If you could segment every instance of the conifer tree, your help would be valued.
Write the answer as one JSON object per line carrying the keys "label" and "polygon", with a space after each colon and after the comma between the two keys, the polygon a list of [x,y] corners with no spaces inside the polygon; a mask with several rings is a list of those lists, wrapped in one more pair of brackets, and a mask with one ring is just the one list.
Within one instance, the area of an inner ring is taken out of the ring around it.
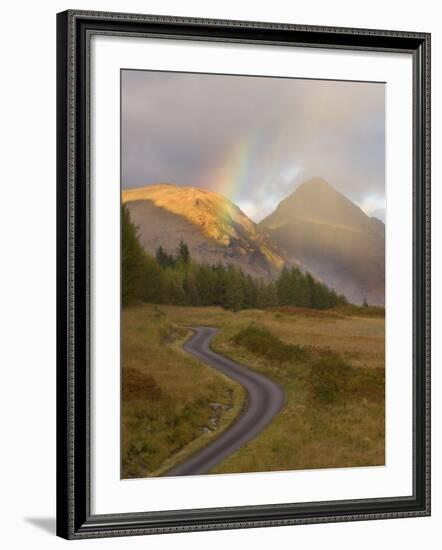
{"label": "conifer tree", "polygon": [[190,254],[188,246],[183,240],[181,240],[178,247],[177,256],[176,260],[183,263],[184,265],[188,265],[190,261]]}
{"label": "conifer tree", "polygon": [[278,278],[277,283],[277,291],[278,303],[281,305],[290,305],[292,300],[291,299],[292,288],[291,290],[292,283],[291,280],[290,272],[288,268],[284,267],[281,272]]}
{"label": "conifer tree", "polygon": [[163,272],[157,261],[152,257],[146,253],[144,253],[144,259],[142,269],[142,288],[140,296],[141,299],[147,302],[154,303],[160,303],[163,301],[164,283],[164,277]]}
{"label": "conifer tree", "polygon": [[256,307],[257,301],[257,284],[250,275],[244,276],[243,274],[242,281],[244,297],[244,308],[252,308]]}
{"label": "conifer tree", "polygon": [[204,265],[198,265],[195,276],[195,280],[198,291],[199,298],[201,305],[205,306],[209,305],[213,305],[216,303],[215,296],[215,283],[216,275],[211,267]]}
{"label": "conifer tree", "polygon": [[186,303],[193,306],[199,306],[201,302],[200,299],[199,290],[197,280],[197,274],[200,270],[200,267],[198,266],[191,265],[185,272],[183,285],[186,299]]}
{"label": "conifer tree", "polygon": [[168,254],[163,248],[164,247],[160,246],[157,248],[156,255],[156,259],[160,266],[164,268],[168,267],[172,267],[175,265],[176,261],[173,255]]}
{"label": "conifer tree", "polygon": [[267,302],[267,307],[275,307],[278,303],[276,286],[274,282],[270,282],[267,286],[266,298]]}
{"label": "conifer tree", "polygon": [[121,245],[121,249],[122,259],[121,263],[122,267],[122,303],[123,307],[142,298],[143,290],[143,279],[145,263],[145,253],[138,239],[137,233],[137,229],[130,219],[130,214],[126,205],[122,205],[121,212],[121,223],[122,231],[121,236],[122,240]]}
{"label": "conifer tree", "polygon": [[214,305],[219,305],[223,307],[227,307],[226,291],[227,285],[227,272],[225,267],[219,262],[217,265],[213,267],[214,277]]}
{"label": "conifer tree", "polygon": [[229,265],[226,276],[225,297],[225,303],[227,308],[232,310],[237,311],[243,307],[244,301],[244,293],[242,283],[242,272],[238,269],[233,266]]}

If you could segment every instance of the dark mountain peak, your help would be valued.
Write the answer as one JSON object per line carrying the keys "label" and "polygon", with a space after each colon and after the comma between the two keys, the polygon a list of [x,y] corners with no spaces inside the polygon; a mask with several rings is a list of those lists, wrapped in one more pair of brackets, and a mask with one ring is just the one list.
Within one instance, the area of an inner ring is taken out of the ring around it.
{"label": "dark mountain peak", "polygon": [[306,192],[310,193],[314,192],[332,192],[336,193],[337,192],[326,180],[318,176],[304,182],[298,186],[294,193],[302,193]]}
{"label": "dark mountain peak", "polygon": [[[347,203],[353,207],[359,209],[356,205],[349,200],[345,195],[335,189],[332,185],[322,178],[318,177],[315,177],[301,184],[297,188],[288,198],[288,199],[292,198],[297,201],[314,201],[326,207],[332,208],[336,202]],[[329,203],[330,199],[335,202],[330,203]]]}
{"label": "dark mountain peak", "polygon": [[299,204],[309,208],[314,206],[322,210],[327,210],[333,207],[336,202],[347,202],[352,204],[343,194],[339,192],[329,183],[321,177],[315,177],[299,185],[289,196],[282,200],[279,206],[286,208],[289,207],[291,208],[293,204]]}
{"label": "dark mountain peak", "polygon": [[369,217],[356,205],[322,178],[316,177],[303,183],[287,197],[281,201],[275,211],[260,223],[264,226],[273,228],[290,223],[292,219],[303,220],[308,222],[347,226],[361,229],[363,225],[365,230],[370,221]]}
{"label": "dark mountain peak", "polygon": [[305,182],[279,204],[273,213],[260,222],[260,226],[265,228],[273,239],[287,255],[289,259],[296,258],[313,273],[337,291],[356,303],[362,303],[364,296],[373,304],[384,304],[385,228],[381,221],[370,217],[355,204],[322,178],[317,177]]}

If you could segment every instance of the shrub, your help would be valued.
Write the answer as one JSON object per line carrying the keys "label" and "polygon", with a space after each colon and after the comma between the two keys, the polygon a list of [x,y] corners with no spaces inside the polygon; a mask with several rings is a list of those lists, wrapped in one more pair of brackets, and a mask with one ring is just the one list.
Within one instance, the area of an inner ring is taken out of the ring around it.
{"label": "shrub", "polygon": [[164,323],[159,330],[159,337],[160,343],[165,344],[169,344],[173,343],[178,340],[185,337],[189,331],[182,327],[168,323]]}
{"label": "shrub", "polygon": [[365,399],[374,402],[382,401],[385,397],[385,370],[381,368],[374,368],[354,367],[337,354],[329,352],[312,364],[309,376],[310,394],[312,399],[324,403],[333,403],[344,398],[349,401]]}
{"label": "shrub", "polygon": [[325,403],[331,403],[335,402],[345,393],[348,388],[349,383],[354,371],[353,367],[337,354],[329,353],[322,357],[312,365],[310,373],[310,388],[313,399]]}
{"label": "shrub", "polygon": [[257,355],[260,355],[272,361],[278,362],[301,361],[307,359],[307,352],[301,346],[297,345],[287,344],[274,335],[265,327],[252,322],[249,326],[239,331],[232,339],[235,344],[241,346]]}
{"label": "shrub", "polygon": [[158,399],[161,394],[161,390],[153,376],[146,374],[135,368],[125,367],[123,370],[123,378],[122,382],[123,398],[124,400],[135,399]]}
{"label": "shrub", "polygon": [[353,373],[348,382],[348,393],[359,399],[367,399],[371,401],[379,401],[385,399],[385,369],[381,368],[354,368]]}

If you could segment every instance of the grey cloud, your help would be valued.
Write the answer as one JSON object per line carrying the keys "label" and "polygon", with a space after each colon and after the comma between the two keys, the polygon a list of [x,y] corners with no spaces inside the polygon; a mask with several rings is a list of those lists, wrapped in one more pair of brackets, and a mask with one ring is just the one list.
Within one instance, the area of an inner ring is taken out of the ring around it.
{"label": "grey cloud", "polygon": [[282,198],[308,177],[322,176],[340,191],[363,207],[382,212],[384,205],[385,130],[384,84],[293,79],[139,71],[122,71],[122,163],[123,187],[134,187],[160,182],[209,187],[214,184],[209,175],[223,163],[235,142],[242,142],[248,148],[241,188],[233,199],[257,220],[271,211]]}

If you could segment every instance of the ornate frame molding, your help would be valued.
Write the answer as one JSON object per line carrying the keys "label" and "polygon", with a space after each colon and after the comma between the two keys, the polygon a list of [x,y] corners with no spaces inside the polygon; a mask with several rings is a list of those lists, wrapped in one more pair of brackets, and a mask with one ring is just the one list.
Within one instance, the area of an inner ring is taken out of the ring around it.
{"label": "ornate frame molding", "polygon": [[[430,514],[430,178],[430,34],[424,33],[283,24],[251,21],[237,21],[68,10],[57,15],[57,353],[57,535],[70,539],[304,524],[425,516]],[[280,505],[255,506],[92,516],[90,512],[89,429],[90,420],[89,369],[89,256],[89,217],[89,41],[92,34],[151,36],[164,38],[252,43],[410,53],[413,57],[414,172],[413,176],[414,264],[414,493],[412,497],[404,497]]]}

